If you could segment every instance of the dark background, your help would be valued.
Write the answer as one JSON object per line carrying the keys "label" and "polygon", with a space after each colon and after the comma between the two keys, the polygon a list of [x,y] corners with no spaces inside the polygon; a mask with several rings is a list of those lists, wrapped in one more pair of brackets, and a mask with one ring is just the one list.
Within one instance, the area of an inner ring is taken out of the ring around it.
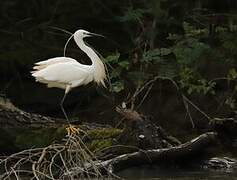
{"label": "dark background", "polygon": [[[129,72],[138,71],[143,71],[151,77],[169,69],[161,69],[157,70],[156,65],[152,66],[134,60],[134,56],[142,57],[145,49],[166,48],[176,45],[176,41],[167,40],[169,34],[185,35],[184,21],[190,23],[194,28],[205,30],[206,35],[192,36],[212,49],[197,60],[195,65],[177,61],[177,55],[168,57],[169,60],[174,60],[176,69],[172,71],[178,76],[170,76],[179,84],[183,77],[179,74],[187,67],[195,72],[193,81],[197,82],[201,78],[209,80],[221,77],[227,77],[231,69],[236,69],[236,55],[237,46],[236,29],[231,27],[236,26],[236,14],[237,2],[233,0],[201,0],[189,1],[159,0],[161,1],[131,0],[114,1],[104,0],[28,0],[24,1],[16,0],[1,0],[0,5],[0,89],[1,95],[8,98],[17,106],[25,111],[58,117],[64,117],[58,106],[64,91],[56,89],[48,89],[43,84],[35,83],[30,73],[34,63],[49,58],[63,55],[63,47],[69,36],[56,28],[60,28],[72,32],[82,29],[105,35],[107,39],[95,38],[87,39],[87,42],[105,57],[119,51],[120,57],[129,63],[129,68],[122,70],[120,77],[125,83],[124,87],[120,92],[111,91],[98,87],[93,84],[78,88],[71,92],[65,102],[65,107],[70,116],[81,121],[98,122],[116,125],[120,119],[114,111],[115,107],[125,101],[129,94],[133,94],[137,85],[130,80]],[[143,104],[137,109],[141,112],[152,117],[154,121],[162,124],[179,134],[180,127],[190,131],[191,124],[188,118],[186,110],[180,95],[170,82],[160,80],[156,82]],[[215,87],[215,95],[196,92],[189,94],[186,87],[182,88],[182,93],[187,94],[193,102],[212,117],[231,117],[236,109],[235,102],[236,90],[233,90],[236,82],[234,77],[230,82],[219,81]],[[78,48],[74,42],[70,42],[67,55],[76,58],[82,63],[89,63],[88,59]],[[190,105],[190,110],[194,121],[199,130],[207,128],[208,121],[194,108]],[[232,106],[224,104],[229,97],[233,101]],[[149,46],[145,47],[144,42],[148,42]],[[190,86],[194,87],[195,83],[192,82]],[[110,69],[110,74],[115,70]],[[153,27],[155,21],[157,27]],[[118,67],[115,62],[114,68]]]}

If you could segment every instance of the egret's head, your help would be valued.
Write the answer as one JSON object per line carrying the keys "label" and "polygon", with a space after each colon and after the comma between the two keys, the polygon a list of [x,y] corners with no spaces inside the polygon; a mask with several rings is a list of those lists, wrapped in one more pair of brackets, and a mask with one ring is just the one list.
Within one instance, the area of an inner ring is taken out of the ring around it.
{"label": "egret's head", "polygon": [[75,37],[80,37],[81,38],[94,36],[98,36],[105,37],[99,34],[92,33],[85,30],[79,29],[81,30],[77,30],[74,34]]}
{"label": "egret's head", "polygon": [[75,33],[71,35],[69,39],[67,41],[64,47],[64,56],[66,56],[66,48],[69,42],[73,37],[76,43],[81,40],[86,37],[97,36],[104,37],[103,35],[92,33],[85,30],[79,29],[81,30],[77,30]]}

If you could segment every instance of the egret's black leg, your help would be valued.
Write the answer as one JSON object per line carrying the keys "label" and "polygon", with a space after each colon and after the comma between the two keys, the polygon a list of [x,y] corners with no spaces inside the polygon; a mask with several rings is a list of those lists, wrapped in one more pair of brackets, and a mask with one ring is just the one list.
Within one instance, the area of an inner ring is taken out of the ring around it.
{"label": "egret's black leg", "polygon": [[60,106],[63,113],[68,123],[68,127],[66,129],[69,136],[74,134],[78,134],[79,133],[79,129],[72,125],[71,124],[65,110],[63,106],[64,101],[68,92],[69,92],[71,88],[68,84],[68,86],[66,86],[65,92],[63,97],[60,103]]}
{"label": "egret's black leg", "polygon": [[60,106],[63,113],[68,123],[69,125],[70,123],[70,122],[67,115],[63,106],[64,101],[66,97],[67,93],[65,93],[60,103]]}

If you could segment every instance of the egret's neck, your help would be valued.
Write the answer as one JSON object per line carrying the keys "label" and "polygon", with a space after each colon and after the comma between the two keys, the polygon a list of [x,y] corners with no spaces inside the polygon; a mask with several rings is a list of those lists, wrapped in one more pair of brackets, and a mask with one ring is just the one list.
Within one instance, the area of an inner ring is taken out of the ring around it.
{"label": "egret's neck", "polygon": [[84,39],[78,39],[77,38],[76,43],[82,51],[86,53],[91,60],[92,62],[92,67],[96,66],[97,63],[101,61],[97,54],[95,53],[93,49],[86,45],[84,41],[82,40]]}
{"label": "egret's neck", "polygon": [[105,78],[106,80],[106,76],[105,67],[103,63],[99,57],[92,48],[91,48],[85,44],[82,38],[78,38],[80,39],[75,39],[76,44],[78,45],[80,49],[86,53],[88,55],[92,62],[92,65],[89,67],[91,68],[93,72],[94,80],[96,83],[101,84],[104,86],[105,86],[104,81]]}

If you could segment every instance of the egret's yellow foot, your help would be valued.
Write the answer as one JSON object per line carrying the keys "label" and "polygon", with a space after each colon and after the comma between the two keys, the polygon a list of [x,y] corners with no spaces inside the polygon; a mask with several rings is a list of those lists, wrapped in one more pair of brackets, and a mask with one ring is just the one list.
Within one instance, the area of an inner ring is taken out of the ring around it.
{"label": "egret's yellow foot", "polygon": [[75,135],[80,133],[81,132],[85,134],[86,134],[86,132],[82,130],[78,127],[74,126],[70,124],[68,125],[70,126],[66,127],[67,134],[70,135]]}

